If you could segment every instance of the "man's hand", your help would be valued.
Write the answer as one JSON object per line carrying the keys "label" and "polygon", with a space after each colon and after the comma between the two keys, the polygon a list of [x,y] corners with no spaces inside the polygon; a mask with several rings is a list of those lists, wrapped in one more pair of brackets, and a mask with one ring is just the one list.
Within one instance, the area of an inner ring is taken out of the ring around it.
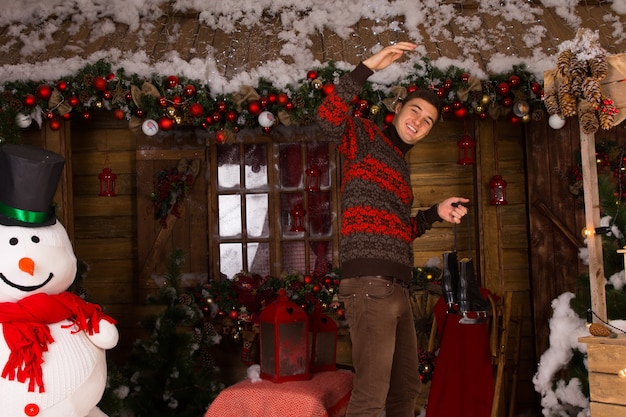
{"label": "man's hand", "polygon": [[455,224],[460,224],[462,217],[466,215],[468,211],[466,207],[461,204],[467,203],[471,200],[461,197],[451,197],[441,202],[438,206],[438,214],[442,219]]}
{"label": "man's hand", "polygon": [[362,61],[364,65],[365,65],[373,71],[380,70],[385,68],[398,59],[406,52],[414,50],[417,46],[416,44],[409,42],[397,42],[399,43],[385,47],[370,57]]}

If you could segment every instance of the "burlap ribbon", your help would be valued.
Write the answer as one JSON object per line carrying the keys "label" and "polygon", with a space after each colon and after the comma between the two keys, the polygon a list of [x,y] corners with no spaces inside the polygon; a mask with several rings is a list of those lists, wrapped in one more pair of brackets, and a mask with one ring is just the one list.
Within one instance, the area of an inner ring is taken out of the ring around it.
{"label": "burlap ribbon", "polygon": [[391,96],[387,98],[382,101],[387,110],[391,112],[395,112],[396,105],[400,102],[406,97],[407,93],[407,89],[402,86],[393,86],[391,89]]}
{"label": "burlap ribbon", "polygon": [[235,106],[238,112],[241,112],[247,103],[251,101],[258,100],[260,97],[257,91],[253,87],[245,85],[241,87],[240,92],[233,94],[232,98],[235,104]]}
{"label": "burlap ribbon", "polygon": [[471,92],[475,92],[482,91],[482,81],[477,78],[473,77],[469,77],[466,86],[457,90],[457,96],[460,100],[464,102],[468,100],[469,95]]}
{"label": "burlap ribbon", "polygon": [[613,126],[616,126],[626,119],[626,53],[622,53],[607,57],[608,65],[608,70],[606,78],[601,83],[601,87],[606,95],[613,100],[613,104],[619,111],[614,117]]}
{"label": "burlap ribbon", "polygon": [[189,160],[184,158],[179,160],[177,167],[178,172],[182,174],[191,174],[194,179],[198,174],[200,170],[201,162],[199,159]]}
{"label": "burlap ribbon", "polygon": [[72,111],[72,106],[66,102],[61,92],[54,88],[52,92],[51,96],[48,102],[48,108],[53,110],[56,109],[60,115],[64,115]]}

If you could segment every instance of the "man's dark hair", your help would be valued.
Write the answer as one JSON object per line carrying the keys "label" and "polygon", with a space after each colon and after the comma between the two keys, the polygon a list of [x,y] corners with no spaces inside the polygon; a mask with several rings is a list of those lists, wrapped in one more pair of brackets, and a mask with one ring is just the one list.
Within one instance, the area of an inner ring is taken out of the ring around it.
{"label": "man's dark hair", "polygon": [[404,104],[413,99],[420,98],[426,101],[431,104],[436,108],[437,112],[437,118],[436,122],[441,118],[442,106],[441,100],[433,90],[429,89],[417,89],[406,96],[400,101]]}

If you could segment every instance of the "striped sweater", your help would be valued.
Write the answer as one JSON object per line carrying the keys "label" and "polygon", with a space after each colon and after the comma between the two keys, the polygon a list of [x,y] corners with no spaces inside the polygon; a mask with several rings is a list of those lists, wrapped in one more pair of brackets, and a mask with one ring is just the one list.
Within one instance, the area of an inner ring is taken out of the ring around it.
{"label": "striped sweater", "polygon": [[325,98],[315,114],[317,124],[329,140],[333,142],[342,156],[341,205],[341,227],[340,256],[342,276],[347,278],[363,275],[383,275],[392,276],[410,283],[412,278],[413,260],[412,241],[426,232],[435,221],[440,221],[436,205],[427,210],[420,210],[415,216],[411,216],[413,197],[408,164],[404,156],[413,147],[400,139],[393,124],[382,130],[369,119],[353,117],[350,110],[350,101],[359,94],[372,71],[361,63],[351,72],[341,77],[332,93]]}

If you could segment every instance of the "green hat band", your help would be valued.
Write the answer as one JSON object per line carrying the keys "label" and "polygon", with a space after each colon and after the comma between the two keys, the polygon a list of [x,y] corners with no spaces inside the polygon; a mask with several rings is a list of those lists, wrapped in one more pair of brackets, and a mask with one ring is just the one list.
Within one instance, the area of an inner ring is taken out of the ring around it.
{"label": "green hat band", "polygon": [[1,202],[0,203],[0,213],[7,217],[20,221],[28,223],[40,223],[45,222],[49,215],[49,212],[43,212],[29,211],[10,207]]}

